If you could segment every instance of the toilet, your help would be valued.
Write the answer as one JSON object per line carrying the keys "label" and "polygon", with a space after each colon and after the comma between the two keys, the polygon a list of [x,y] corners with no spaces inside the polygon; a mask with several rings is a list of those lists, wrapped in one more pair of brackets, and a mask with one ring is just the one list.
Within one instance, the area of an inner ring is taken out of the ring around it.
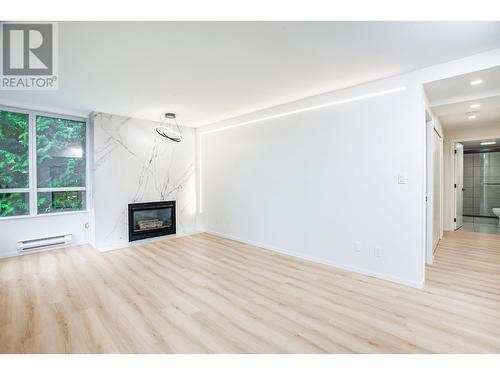
{"label": "toilet", "polygon": [[500,227],[500,208],[492,208],[493,213],[498,217],[499,217],[499,222],[498,226]]}

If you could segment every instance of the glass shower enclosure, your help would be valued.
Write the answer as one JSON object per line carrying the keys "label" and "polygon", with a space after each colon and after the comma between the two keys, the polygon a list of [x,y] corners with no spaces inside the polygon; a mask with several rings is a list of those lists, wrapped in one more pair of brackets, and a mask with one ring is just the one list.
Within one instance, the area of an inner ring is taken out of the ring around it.
{"label": "glass shower enclosure", "polygon": [[500,151],[489,152],[465,151],[464,156],[464,216],[498,218],[492,213],[492,208],[500,207]]}

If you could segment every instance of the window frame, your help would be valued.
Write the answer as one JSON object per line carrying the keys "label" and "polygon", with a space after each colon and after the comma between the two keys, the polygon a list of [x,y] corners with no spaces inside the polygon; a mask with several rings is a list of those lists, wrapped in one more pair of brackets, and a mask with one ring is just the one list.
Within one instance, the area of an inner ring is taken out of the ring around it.
{"label": "window frame", "polygon": [[[0,193],[29,193],[29,214],[12,216],[0,217],[0,220],[7,220],[28,218],[87,213],[89,212],[90,192],[90,130],[88,118],[51,112],[39,111],[0,105],[0,110],[13,112],[17,113],[28,114],[29,126],[29,144],[28,148],[29,156],[29,188],[16,188],[0,189]],[[37,175],[36,130],[36,116],[41,116],[71,120],[85,123],[85,186],[81,187],[38,188]],[[53,192],[55,191],[85,191],[85,208],[80,210],[46,213],[38,213],[37,200],[38,196],[38,192]]]}

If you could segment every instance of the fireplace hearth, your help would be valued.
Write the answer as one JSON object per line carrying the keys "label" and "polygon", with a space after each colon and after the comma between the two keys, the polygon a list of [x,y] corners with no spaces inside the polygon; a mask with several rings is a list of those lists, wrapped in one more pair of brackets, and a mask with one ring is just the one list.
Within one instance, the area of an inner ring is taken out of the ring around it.
{"label": "fireplace hearth", "polygon": [[156,202],[132,203],[128,205],[129,241],[134,241],[154,237],[167,235],[176,233],[176,228],[175,201],[160,201]]}

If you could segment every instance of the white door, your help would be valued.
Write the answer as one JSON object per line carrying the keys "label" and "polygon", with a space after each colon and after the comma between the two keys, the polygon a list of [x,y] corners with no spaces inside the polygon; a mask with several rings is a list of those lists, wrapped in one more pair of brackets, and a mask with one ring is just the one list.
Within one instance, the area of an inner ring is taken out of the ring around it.
{"label": "white door", "polygon": [[441,201],[441,167],[442,143],[440,135],[433,128],[432,147],[433,181],[432,197],[433,211],[433,218],[432,223],[433,227],[432,232],[432,247],[434,252],[441,237],[442,220]]}
{"label": "white door", "polygon": [[441,173],[442,157],[442,140],[440,135],[434,128],[432,120],[426,122],[426,147],[427,151],[426,158],[427,162],[426,185],[426,264],[432,264],[433,260],[433,255],[441,237],[442,220],[441,201],[441,184],[442,178]]}
{"label": "white door", "polygon": [[454,186],[455,194],[455,219],[454,217],[455,225],[455,229],[459,229],[463,224],[463,154],[463,145],[460,143],[456,143],[454,151],[455,155],[455,182]]}

